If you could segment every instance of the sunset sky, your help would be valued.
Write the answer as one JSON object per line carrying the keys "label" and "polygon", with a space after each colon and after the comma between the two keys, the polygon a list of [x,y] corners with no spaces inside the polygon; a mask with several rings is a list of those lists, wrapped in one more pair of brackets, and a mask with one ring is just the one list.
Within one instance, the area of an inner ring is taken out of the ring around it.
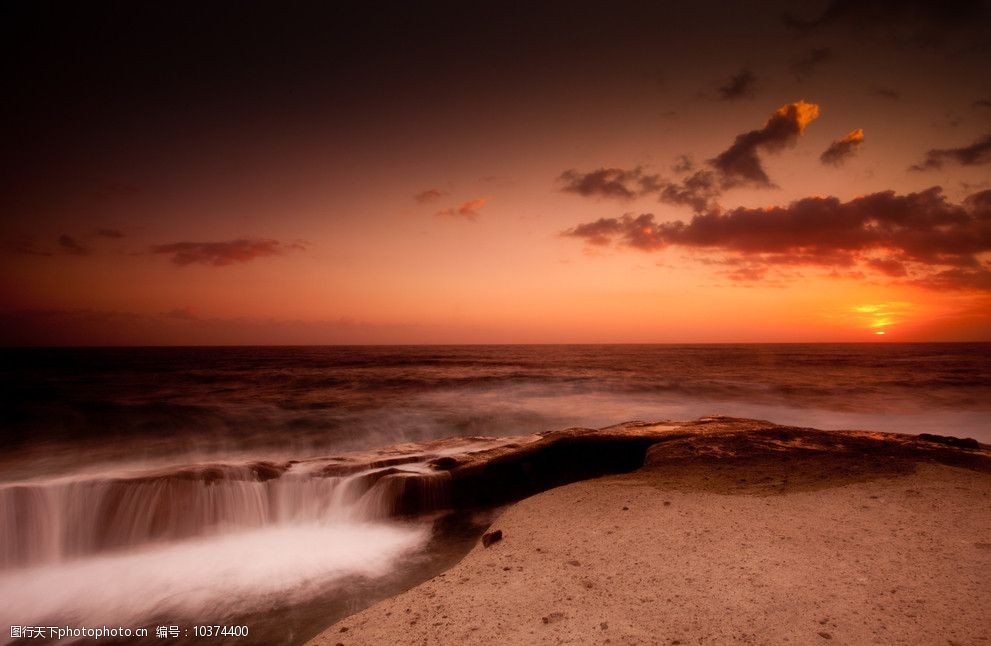
{"label": "sunset sky", "polygon": [[310,3],[3,3],[4,153],[0,201],[0,344],[196,344],[899,341],[991,340],[991,9],[985,1],[832,2],[527,3]]}

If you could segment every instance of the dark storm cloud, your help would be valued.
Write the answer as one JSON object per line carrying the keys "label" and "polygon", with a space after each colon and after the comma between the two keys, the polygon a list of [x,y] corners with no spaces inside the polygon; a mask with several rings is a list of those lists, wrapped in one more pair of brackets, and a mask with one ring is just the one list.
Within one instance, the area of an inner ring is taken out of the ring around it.
{"label": "dark storm cloud", "polygon": [[838,140],[832,142],[828,148],[820,155],[820,161],[824,164],[836,166],[840,166],[853,156],[864,140],[864,134],[862,129],[857,128]]}
{"label": "dark storm cloud", "polygon": [[967,29],[982,21],[987,12],[983,0],[832,0],[821,14],[807,19],[790,13],[783,15],[784,22],[791,27],[807,32],[835,26],[849,27],[898,42],[912,44],[941,45],[955,32]]}
{"label": "dark storm cloud", "polygon": [[124,237],[124,233],[118,229],[108,228],[101,228],[96,231],[98,236],[114,239],[119,239]]}
{"label": "dark storm cloud", "polygon": [[[654,195],[662,202],[691,207],[694,211],[703,211],[711,207],[714,201],[724,190],[741,186],[769,188],[774,186],[763,167],[759,154],[778,152],[795,143],[810,122],[818,117],[819,105],[799,101],[782,106],[772,114],[763,127],[738,135],[731,146],[705,164],[709,167],[701,169],[680,180],[670,181],[646,172],[640,166],[632,169],[602,168],[584,174],[573,169],[564,172],[558,179],[563,185],[561,190],[588,197],[601,197],[628,200],[646,195]],[[695,166],[689,157],[681,155],[672,169],[676,172],[689,172]]]}
{"label": "dark storm cloud", "polygon": [[415,194],[414,199],[421,204],[435,202],[448,193],[438,188],[430,188]]}
{"label": "dark storm cloud", "polygon": [[754,73],[748,68],[743,68],[736,74],[731,77],[722,85],[718,87],[718,92],[720,100],[729,101],[745,98],[751,98],[755,95],[757,79]]}
{"label": "dark storm cloud", "polygon": [[923,161],[910,167],[911,170],[920,171],[943,168],[946,163],[954,163],[965,166],[974,166],[986,164],[991,162],[991,135],[987,135],[972,144],[958,148],[932,149],[927,152]]}
{"label": "dark storm cloud", "polygon": [[972,107],[977,108],[991,108],[991,100],[985,99],[979,99],[981,100],[976,100],[972,103]]}
{"label": "dark storm cloud", "polygon": [[827,62],[833,58],[833,53],[830,47],[820,47],[818,48],[813,48],[793,60],[790,65],[791,70],[795,77],[802,80],[808,77],[823,64]]}
{"label": "dark storm cloud", "polygon": [[290,250],[303,248],[300,243],[283,244],[276,240],[240,239],[220,242],[180,242],[151,246],[151,254],[169,254],[173,263],[179,266],[194,264],[201,264],[213,266],[225,266],[237,263],[245,263],[261,257],[281,255]]}
{"label": "dark storm cloud", "polygon": [[573,169],[567,170],[560,175],[558,180],[562,185],[561,191],[573,193],[586,197],[603,197],[625,199],[632,199],[655,190],[659,179],[657,175],[645,174],[641,167],[628,170],[617,168],[602,168],[586,173],[581,173]]}
{"label": "dark storm cloud", "polygon": [[62,252],[70,255],[89,255],[91,251],[78,242],[76,239],[66,234],[63,234],[59,236],[57,241],[60,249]]}
{"label": "dark storm cloud", "polygon": [[889,276],[902,276],[920,284],[971,288],[982,285],[990,266],[981,256],[991,252],[991,190],[973,194],[957,205],[948,201],[938,186],[924,191],[900,195],[892,191],[876,193],[844,202],[835,197],[802,199],[783,207],[742,208],[696,215],[690,221],[656,222],[653,214],[627,214],[577,226],[562,233],[601,246],[614,242],[627,247],[650,251],[671,246],[733,255],[749,264],[762,266],[785,265],[850,265],[857,262]]}

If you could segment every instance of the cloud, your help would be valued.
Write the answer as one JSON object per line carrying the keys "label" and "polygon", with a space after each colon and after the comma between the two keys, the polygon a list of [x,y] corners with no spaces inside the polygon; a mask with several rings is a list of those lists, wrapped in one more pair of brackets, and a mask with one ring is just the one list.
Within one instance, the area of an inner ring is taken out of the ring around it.
{"label": "cloud", "polygon": [[756,85],[757,79],[753,72],[748,68],[743,68],[739,72],[728,79],[723,85],[718,88],[719,98],[724,101],[731,101],[743,98],[752,98],[756,91]]}
{"label": "cloud", "polygon": [[944,270],[915,281],[918,285],[934,289],[966,289],[982,291],[991,291],[991,267],[985,266],[971,269],[963,268],[953,268]]}
{"label": "cloud", "polygon": [[819,105],[798,101],[783,106],[774,112],[763,127],[737,136],[733,144],[708,163],[721,173],[721,182],[724,188],[746,185],[757,187],[770,187],[774,186],[764,170],[757,152],[777,152],[790,145],[794,144],[810,122],[819,117]]}
{"label": "cloud", "polygon": [[677,182],[657,181],[659,201],[679,205],[689,206],[698,213],[714,208],[716,200],[725,190],[743,186],[758,188],[771,188],[775,186],[764,169],[759,153],[775,153],[795,143],[808,125],[819,116],[819,105],[798,100],[782,106],[771,115],[763,127],[738,135],[732,145],[714,158],[707,161],[708,169],[700,169],[693,174]]}
{"label": "cloud", "polygon": [[800,18],[788,13],[783,16],[785,24],[800,31],[811,32],[834,26],[838,26],[856,29],[874,36],[905,44],[942,45],[951,34],[980,24],[986,14],[983,0],[832,0],[821,14],[812,18]]}
{"label": "cloud", "polygon": [[71,255],[80,255],[78,256],[90,255],[91,251],[82,245],[74,238],[66,234],[61,234],[57,240],[60,250],[64,253]]}
{"label": "cloud", "polygon": [[563,184],[561,191],[574,193],[585,197],[598,197],[615,198],[628,200],[651,192],[657,189],[658,176],[645,174],[640,166],[630,170],[626,170],[618,168],[602,168],[586,173],[581,173],[573,169],[563,172],[557,180]]}
{"label": "cloud", "polygon": [[431,188],[422,191],[414,195],[414,199],[419,203],[423,204],[435,202],[448,194],[447,192],[437,188]]}
{"label": "cloud", "polygon": [[487,204],[489,198],[481,197],[463,202],[458,209],[458,214],[467,217],[474,219],[478,216],[478,211]]}
{"label": "cloud", "polygon": [[762,280],[766,275],[769,267],[756,265],[757,266],[745,266],[734,269],[724,273],[729,279],[738,282],[754,282]]}
{"label": "cloud", "polygon": [[721,192],[717,175],[713,170],[701,169],[680,181],[665,183],[658,194],[659,201],[680,206],[688,206],[698,213],[711,207]]}
{"label": "cloud", "polygon": [[862,129],[857,128],[838,140],[832,142],[828,148],[820,155],[820,160],[823,164],[827,164],[835,166],[840,166],[853,156],[864,140],[864,134]]}
{"label": "cloud", "polygon": [[866,258],[865,264],[883,274],[894,277],[903,277],[907,275],[907,268],[903,262],[895,258]]}
{"label": "cloud", "polygon": [[490,198],[482,197],[478,197],[464,202],[456,208],[449,208],[436,212],[435,215],[441,217],[457,217],[464,218],[471,221],[475,221],[479,216],[479,210],[485,206]]}
{"label": "cloud", "polygon": [[972,103],[972,107],[977,108],[991,108],[991,100],[987,99],[980,99],[976,100]]}
{"label": "cloud", "polygon": [[974,166],[986,164],[991,162],[991,133],[968,146],[944,149],[932,149],[927,152],[924,160],[918,164],[912,165],[909,170],[922,171],[936,169],[941,169],[945,163],[950,162],[966,166]]}
{"label": "cloud", "polygon": [[881,97],[893,101],[898,101],[901,97],[901,93],[894,89],[887,87],[878,87],[873,90],[873,93]]}
{"label": "cloud", "polygon": [[[764,153],[775,153],[795,143],[810,122],[818,117],[819,105],[799,100],[782,106],[771,115],[763,127],[738,135],[732,145],[714,158],[706,161],[707,166],[680,180],[666,180],[655,174],[648,174],[640,166],[629,170],[620,168],[601,168],[584,174],[573,169],[564,172],[558,179],[563,185],[561,190],[587,197],[598,197],[628,200],[647,195],[655,195],[659,201],[689,207],[700,212],[711,208],[715,200],[724,190],[740,186],[767,188],[774,186],[764,169],[759,154]],[[673,168],[674,172],[688,172],[695,167],[690,157],[681,154]]]}
{"label": "cloud", "polygon": [[610,244],[615,236],[622,234],[626,226],[624,222],[615,218],[601,218],[595,221],[581,224],[565,232],[561,235],[582,238],[589,244],[599,246],[604,246]]}
{"label": "cloud", "polygon": [[[51,257],[60,254],[79,256],[93,255],[93,249],[83,243],[77,238],[68,234],[62,234],[54,239],[54,244],[39,244],[38,237],[31,235],[22,234],[15,235],[0,242],[0,250],[15,254]],[[99,237],[116,238],[121,238],[125,235],[116,229],[97,229],[94,235]]]}
{"label": "cloud", "polygon": [[875,193],[844,202],[834,197],[809,197],[778,207],[733,209],[695,215],[690,221],[656,222],[652,213],[630,214],[579,225],[561,233],[602,247],[613,242],[623,246],[646,251],[675,247],[725,254],[752,266],[795,265],[828,266],[861,266],[889,276],[900,276],[924,286],[978,288],[985,283],[991,264],[985,257],[991,252],[991,189],[970,195],[962,203],[949,203],[939,186],[919,192],[900,195],[892,191]]}
{"label": "cloud", "polygon": [[792,60],[790,67],[792,72],[797,79],[802,80],[808,77],[823,64],[833,58],[833,53],[830,47],[820,47],[811,49],[802,55]]}
{"label": "cloud", "polygon": [[677,156],[675,163],[671,167],[671,171],[679,174],[689,172],[695,169],[695,163],[693,157],[688,154],[682,154]]}
{"label": "cloud", "polygon": [[39,248],[36,237],[31,235],[21,234],[4,240],[0,246],[6,252],[24,255],[43,256],[50,256],[54,255],[52,252]]}
{"label": "cloud", "polygon": [[225,266],[237,263],[246,263],[260,257],[282,255],[288,251],[303,248],[302,243],[283,244],[275,240],[263,239],[239,239],[222,242],[180,242],[151,246],[151,254],[169,254],[173,263],[179,266],[194,264],[201,264],[213,266]]}

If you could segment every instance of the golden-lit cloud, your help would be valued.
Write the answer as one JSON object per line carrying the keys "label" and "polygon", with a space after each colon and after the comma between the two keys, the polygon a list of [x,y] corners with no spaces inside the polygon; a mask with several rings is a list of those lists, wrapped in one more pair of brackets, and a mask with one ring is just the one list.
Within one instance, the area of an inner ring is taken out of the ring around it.
{"label": "golden-lit cloud", "polygon": [[853,156],[864,140],[864,131],[860,127],[850,132],[840,139],[833,142],[830,145],[820,156],[820,161],[824,164],[836,166],[840,166]]}
{"label": "golden-lit cloud", "polygon": [[488,202],[490,198],[482,197],[478,197],[464,202],[456,208],[449,208],[438,211],[435,215],[441,217],[450,217],[463,218],[474,222],[480,216],[479,212]]}
{"label": "golden-lit cloud", "polygon": [[740,134],[727,149],[706,162],[707,166],[680,180],[666,180],[655,174],[648,174],[640,166],[629,170],[618,168],[601,168],[584,174],[573,169],[565,171],[558,179],[563,185],[561,190],[583,196],[626,199],[653,194],[662,202],[691,207],[694,211],[702,211],[713,206],[715,200],[723,191],[737,187],[770,188],[775,186],[765,171],[760,157],[760,153],[775,153],[795,144],[808,125],[819,116],[819,105],[803,101],[796,101],[782,106],[773,112],[763,127]]}
{"label": "golden-lit cloud", "polygon": [[[690,221],[656,222],[653,214],[626,214],[617,218],[603,218],[565,230],[563,236],[581,238],[590,244],[602,246],[615,242],[635,250],[652,251],[671,246],[732,255],[739,262],[752,267],[773,265],[852,267],[857,266],[891,277],[898,277],[925,287],[991,290],[991,210],[991,190],[973,194],[960,203],[949,202],[939,186],[902,196],[890,191],[871,194],[844,202],[834,197],[802,199],[781,207],[739,208],[696,215]],[[765,272],[745,271],[737,275],[763,277]]]}
{"label": "golden-lit cloud", "polygon": [[[975,194],[991,187],[984,175],[991,97],[987,83],[988,0],[826,0],[743,11],[715,11],[703,3],[631,3],[620,10],[605,3],[579,3],[563,13],[557,3],[497,3],[431,12],[406,2],[385,13],[365,2],[342,21],[335,3],[307,3],[304,10],[245,11],[237,20],[190,21],[164,8],[134,36],[134,10],[81,11],[60,30],[41,3],[28,3],[12,40],[6,109],[12,128],[0,209],[0,310],[128,311],[148,321],[90,316],[25,318],[19,329],[86,329],[73,342],[146,341],[374,342],[851,340],[851,326],[815,318],[865,303],[914,301],[910,321],[934,321],[913,339],[987,338],[991,329],[991,257]],[[384,326],[372,336],[327,336],[278,325],[248,339],[238,336],[237,320],[337,321],[340,316]],[[226,330],[202,336],[156,336],[149,330],[189,324]],[[966,326],[941,319],[952,301],[975,306]],[[826,147],[839,140],[827,159],[850,168],[837,172],[819,162]],[[857,126],[872,134],[870,143],[843,137]],[[296,238],[312,240],[312,252],[293,251]],[[946,189],[937,200],[922,195],[937,182]],[[93,40],[94,30],[134,37]],[[786,9],[796,14],[785,28],[779,16]],[[176,34],[182,34],[182,56],[175,56]],[[143,73],[126,74],[136,59]]]}

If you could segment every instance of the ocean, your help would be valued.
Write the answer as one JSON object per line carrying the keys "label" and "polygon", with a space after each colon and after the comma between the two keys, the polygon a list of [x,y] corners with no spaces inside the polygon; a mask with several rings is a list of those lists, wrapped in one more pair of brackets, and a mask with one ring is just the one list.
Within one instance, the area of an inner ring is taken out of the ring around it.
{"label": "ocean", "polygon": [[[0,437],[4,446],[0,467],[0,625],[101,625],[138,626],[165,627],[239,623],[250,627],[249,638],[230,638],[230,643],[300,643],[337,618],[443,570],[470,548],[489,518],[484,512],[399,520],[378,518],[340,492],[343,483],[286,477],[259,483],[243,470],[253,461],[287,461],[452,436],[509,436],[576,426],[599,427],[632,420],[684,420],[713,415],[754,418],[807,427],[953,435],[991,442],[991,344],[880,344],[126,348],[1,349]],[[189,479],[188,472],[204,465],[219,465],[215,480]]]}

